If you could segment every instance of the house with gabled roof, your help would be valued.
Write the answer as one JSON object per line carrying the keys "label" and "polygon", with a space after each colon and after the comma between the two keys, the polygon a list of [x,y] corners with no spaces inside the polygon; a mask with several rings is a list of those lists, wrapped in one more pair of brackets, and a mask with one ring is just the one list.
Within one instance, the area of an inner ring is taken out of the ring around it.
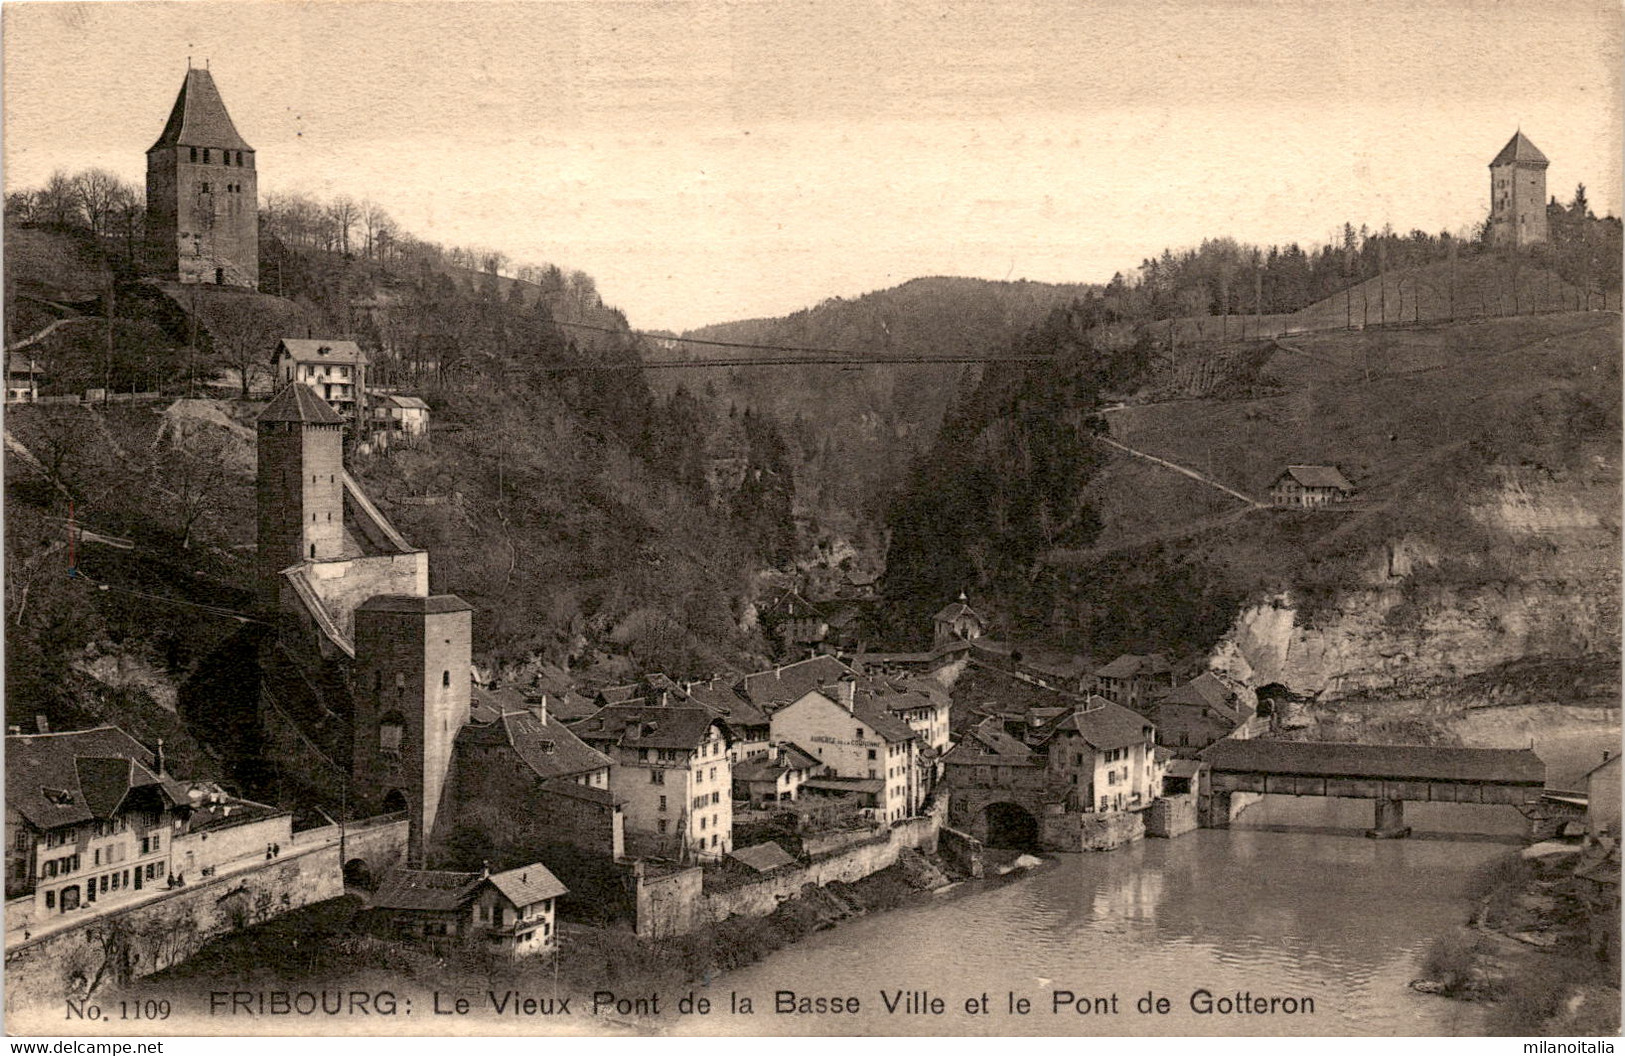
{"label": "house with gabled roof", "polygon": [[809,692],[825,685],[833,685],[844,677],[856,674],[854,669],[834,656],[820,655],[801,661],[778,665],[771,669],[746,675],[739,684],[739,693],[750,703],[769,717],[776,711],[796,701]]}
{"label": "house with gabled roof", "polygon": [[351,423],[360,424],[366,415],[365,381],[368,357],[355,341],[329,338],[315,339],[285,337],[280,340],[272,358],[273,375],[278,386],[298,381],[316,392],[340,417]]}
{"label": "house with gabled roof", "polygon": [[1052,725],[1043,750],[1047,756],[1046,768],[1051,785],[1066,793],[1068,808],[1086,813],[1145,809],[1160,793],[1162,776],[1155,761],[1155,724],[1139,714],[1096,695]]}
{"label": "house with gabled roof", "polygon": [[1088,680],[1090,692],[1112,702],[1133,709],[1138,709],[1153,695],[1172,688],[1174,684],[1172,666],[1162,654],[1124,654],[1092,673]]}
{"label": "house with gabled roof", "polygon": [[1317,508],[1346,501],[1356,492],[1354,486],[1335,465],[1296,464],[1286,466],[1270,485],[1269,494],[1272,504],[1277,507]]}
{"label": "house with gabled roof", "polygon": [[373,896],[367,913],[373,926],[393,937],[432,945],[475,944],[513,956],[535,955],[556,946],[555,902],[569,890],[541,863],[535,863],[493,874],[488,870],[479,873],[397,868],[385,874]]}
{"label": "house with gabled roof", "polygon": [[1154,694],[1149,703],[1142,708],[1157,728],[1159,743],[1170,748],[1200,749],[1225,736],[1245,736],[1251,731],[1248,722],[1256,713],[1256,699],[1209,670],[1181,686]]}
{"label": "house with gabled roof", "polygon": [[608,705],[571,726],[572,732],[611,760],[610,787],[624,811],[627,852],[633,855],[671,857],[680,860],[717,860],[732,850],[732,779],[729,747],[735,736],[726,720],[698,705],[654,705],[626,703]]}
{"label": "house with gabled roof", "polygon": [[791,743],[782,743],[775,746],[770,757],[747,760],[733,766],[734,799],[764,806],[797,800],[807,780],[824,774],[828,768],[814,754]]}
{"label": "house with gabled roof", "polygon": [[969,606],[966,596],[962,591],[957,600],[937,612],[933,618],[933,646],[939,647],[951,642],[962,641],[971,641],[984,635],[987,631],[986,621]]}
{"label": "house with gabled roof", "polygon": [[65,918],[79,920],[156,896],[184,878],[205,878],[219,869],[264,861],[268,847],[291,843],[291,815],[266,805],[228,795],[217,787],[183,781],[169,774],[161,757],[115,726],[104,726],[81,731],[6,737],[6,898],[32,897],[28,909],[37,931]]}
{"label": "house with gabled roof", "polygon": [[544,697],[533,703],[513,688],[493,690],[475,685],[471,689],[471,715],[456,737],[449,785],[453,816],[441,827],[441,842],[461,828],[474,827],[493,839],[496,845],[546,849],[556,845],[615,860],[625,854],[625,824],[621,806],[610,786],[611,759],[586,743],[566,724],[549,712]]}
{"label": "house with gabled roof", "polygon": [[906,721],[889,712],[871,688],[860,686],[856,675],[848,674],[836,683],[807,691],[797,700],[771,714],[774,741],[791,742],[810,752],[829,769],[827,773],[807,781],[804,788],[837,796],[849,790],[842,782],[880,782],[872,788],[851,786],[872,799],[869,810],[876,821],[891,824],[914,815],[923,803],[925,791],[920,775],[920,739]]}

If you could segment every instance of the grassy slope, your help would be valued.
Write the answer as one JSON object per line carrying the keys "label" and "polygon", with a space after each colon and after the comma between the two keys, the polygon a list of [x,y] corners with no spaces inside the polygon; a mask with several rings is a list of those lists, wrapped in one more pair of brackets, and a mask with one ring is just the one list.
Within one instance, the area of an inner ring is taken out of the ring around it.
{"label": "grassy slope", "polygon": [[1481,486],[1488,461],[1532,464],[1579,481],[1586,506],[1607,525],[1617,525],[1618,359],[1620,332],[1618,316],[1574,313],[1410,329],[1295,337],[1263,367],[1280,383],[1282,394],[1264,399],[1200,399],[1131,407],[1108,415],[1115,438],[1149,453],[1208,472],[1218,480],[1261,499],[1281,467],[1290,462],[1336,462],[1356,484],[1369,510],[1349,515],[1249,514],[1223,493],[1141,460],[1118,455],[1090,487],[1107,527],[1100,546],[1118,547],[1181,531],[1217,551],[1254,587],[1286,585],[1305,561],[1418,529],[1448,546],[1453,532],[1468,531],[1461,509],[1462,485]]}

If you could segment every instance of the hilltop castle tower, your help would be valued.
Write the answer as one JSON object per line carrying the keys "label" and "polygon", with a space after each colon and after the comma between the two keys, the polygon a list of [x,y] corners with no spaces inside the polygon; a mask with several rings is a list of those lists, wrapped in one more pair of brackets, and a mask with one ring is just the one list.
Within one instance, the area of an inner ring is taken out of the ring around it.
{"label": "hilltop castle tower", "polygon": [[208,70],[189,68],[162,134],[147,153],[147,238],[151,264],[157,271],[186,283],[206,283],[258,288],[258,224],[255,152],[237,132]]}
{"label": "hilltop castle tower", "polygon": [[1520,247],[1548,241],[1546,181],[1548,158],[1519,130],[1489,164],[1492,180],[1490,238],[1492,245]]}

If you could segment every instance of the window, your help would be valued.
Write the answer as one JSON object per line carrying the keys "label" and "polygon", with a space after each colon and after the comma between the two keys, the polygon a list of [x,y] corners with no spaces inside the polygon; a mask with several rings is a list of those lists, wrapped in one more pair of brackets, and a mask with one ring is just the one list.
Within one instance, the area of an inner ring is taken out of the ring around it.
{"label": "window", "polygon": [[45,905],[47,909],[55,909],[55,890],[49,890],[45,892]]}
{"label": "window", "polygon": [[711,794],[710,803],[714,805],[719,804],[720,800],[720,796],[719,792],[713,791]]}
{"label": "window", "polygon": [[665,782],[665,772],[660,769],[652,769],[650,772],[650,784],[663,785]]}
{"label": "window", "polygon": [[860,740],[864,737],[864,730],[860,727],[855,730],[855,739]]}
{"label": "window", "polygon": [[877,756],[876,750],[872,749],[869,749],[867,755],[868,759],[872,761],[876,760]]}
{"label": "window", "polygon": [[716,768],[712,767],[709,772],[709,779],[715,782],[716,778]]}
{"label": "window", "polygon": [[699,827],[702,831],[705,830],[707,824],[707,820],[705,816],[701,816],[700,821]]}
{"label": "window", "polygon": [[711,837],[711,846],[715,848],[718,844],[719,838],[716,834]]}
{"label": "window", "polygon": [[658,834],[665,835],[668,831],[668,823],[666,819],[662,819],[657,822]]}
{"label": "window", "polygon": [[243,155],[242,151],[236,151],[236,164],[241,167],[244,164],[243,159]]}
{"label": "window", "polygon": [[444,670],[442,678],[442,687],[449,687],[451,683],[450,680],[450,674],[449,670]]}
{"label": "window", "polygon": [[208,165],[211,161],[211,152],[210,148],[204,148],[203,153],[203,163]]}
{"label": "window", "polygon": [[666,795],[660,795],[658,803],[658,811],[665,812],[668,810],[668,801]]}

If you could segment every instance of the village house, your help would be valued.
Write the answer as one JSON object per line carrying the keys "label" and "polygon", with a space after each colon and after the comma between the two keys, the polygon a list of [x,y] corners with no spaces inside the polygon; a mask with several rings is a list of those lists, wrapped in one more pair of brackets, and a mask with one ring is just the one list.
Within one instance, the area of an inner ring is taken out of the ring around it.
{"label": "village house", "polygon": [[793,589],[785,588],[777,591],[760,606],[758,612],[758,622],[776,642],[782,653],[804,652],[815,648],[827,638],[830,630],[829,624],[820,607],[809,601]]}
{"label": "village house", "polygon": [[353,340],[282,338],[273,356],[273,375],[278,387],[296,381],[309,386],[340,416],[350,423],[360,423],[364,414],[367,356]]}
{"label": "village house", "polygon": [[703,707],[726,720],[736,739],[730,746],[730,757],[735,767],[748,760],[766,760],[771,753],[770,723],[765,713],[744,698],[730,685],[719,677],[704,681],[682,683],[681,687],[685,701]]}
{"label": "village house", "polygon": [[925,797],[918,770],[920,741],[908,724],[889,713],[870,689],[860,689],[856,675],[848,674],[834,685],[812,690],[771,716],[774,741],[789,741],[810,751],[830,769],[828,774],[806,780],[805,789],[832,795],[855,793],[867,798],[866,806],[876,821],[891,824],[916,814]]}
{"label": "village house", "polygon": [[39,379],[44,376],[44,372],[32,359],[16,354],[11,354],[6,357],[6,387],[5,402],[35,402],[39,397]]}
{"label": "village house", "polygon": [[650,706],[639,704],[611,704],[571,727],[583,740],[611,758],[610,787],[624,810],[628,854],[706,860],[720,859],[732,849],[732,775],[728,748],[734,737],[726,721],[698,706]]}
{"label": "village house", "polygon": [[1094,672],[1090,679],[1092,693],[1119,705],[1138,711],[1153,695],[1174,687],[1172,668],[1166,658],[1159,654],[1138,655],[1124,654]]}
{"label": "village house", "polygon": [[438,945],[444,943],[484,944],[487,948],[518,957],[537,954],[556,947],[555,900],[568,891],[543,864],[536,863],[494,874],[402,869],[388,871],[375,891],[368,912],[374,926],[393,937]]}
{"label": "village house", "polygon": [[735,765],[733,769],[734,799],[762,806],[797,800],[807,780],[824,774],[828,768],[816,756],[790,743],[778,744],[772,757],[753,759]]}
{"label": "village house", "polygon": [[1335,465],[1288,465],[1277,477],[1268,489],[1272,505],[1279,507],[1317,508],[1345,501],[1352,497],[1355,488]]}
{"label": "village house", "polygon": [[1077,708],[1053,726],[1044,747],[1048,782],[1067,793],[1068,808],[1084,812],[1137,810],[1148,806],[1161,792],[1162,777],[1155,758],[1155,728],[1151,722],[1135,712],[1099,697],[1091,697],[1087,704]]}
{"label": "village house", "polygon": [[933,645],[937,648],[954,641],[971,641],[984,635],[988,629],[986,623],[968,604],[965,594],[961,593],[957,601],[946,606],[933,616]]}
{"label": "village house", "polygon": [[987,718],[965,729],[960,739],[943,757],[944,785],[951,793],[956,789],[991,788],[1040,793],[1048,787],[1046,756],[1035,752],[1005,729],[1003,721],[997,716]]}
{"label": "village house", "polygon": [[1157,727],[1159,744],[1172,748],[1200,749],[1226,736],[1244,738],[1251,735],[1251,720],[1256,712],[1256,700],[1249,700],[1239,687],[1234,687],[1212,672],[1205,672],[1195,679],[1173,689],[1153,694],[1150,704],[1141,709]]}
{"label": "village house", "polygon": [[369,425],[369,437],[373,442],[382,446],[403,442],[414,443],[427,438],[429,428],[429,407],[420,397],[369,390],[367,394],[367,418]]}
{"label": "village house", "polygon": [[610,859],[619,859],[625,852],[625,819],[611,786],[610,757],[584,743],[568,726],[549,714],[545,697],[534,703],[512,688],[494,690],[472,685],[470,718],[456,736],[450,781],[452,812],[447,834],[457,826],[475,826],[492,837],[497,846],[567,846]]}
{"label": "village house", "polygon": [[800,661],[776,666],[772,669],[747,675],[740,681],[737,691],[747,701],[770,718],[778,710],[798,700],[807,693],[826,685],[834,685],[844,677],[856,674],[854,669],[834,656],[820,655]]}
{"label": "village house", "polygon": [[270,849],[292,844],[291,815],[265,805],[229,796],[216,787],[185,782],[167,774],[162,758],[116,727],[106,726],[82,731],[6,737],[6,899],[30,899],[26,910],[39,927],[54,917],[76,916],[80,919],[154,895],[184,881],[210,876],[220,868],[265,861]]}

